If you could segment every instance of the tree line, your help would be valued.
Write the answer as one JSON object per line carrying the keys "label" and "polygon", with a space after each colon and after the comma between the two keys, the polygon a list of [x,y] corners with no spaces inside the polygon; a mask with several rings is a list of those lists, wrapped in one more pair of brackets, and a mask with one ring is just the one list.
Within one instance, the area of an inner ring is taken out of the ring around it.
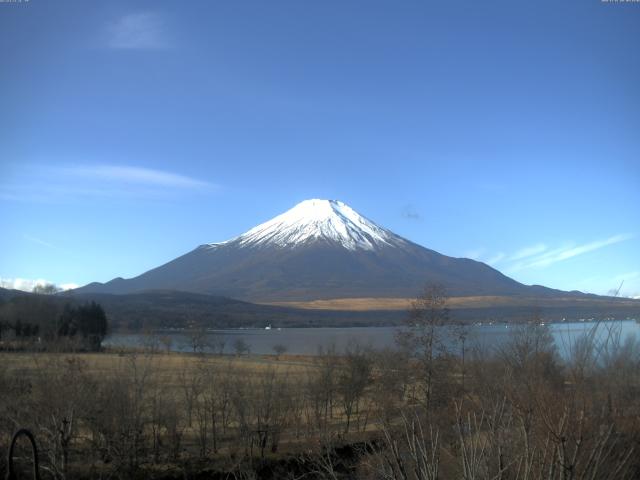
{"label": "tree line", "polygon": [[5,348],[21,348],[28,344],[38,343],[43,349],[64,343],[93,351],[99,350],[101,343],[108,331],[108,320],[105,312],[101,305],[93,301],[80,304],[73,304],[54,297],[40,294],[36,295],[19,295],[0,303],[0,340]]}

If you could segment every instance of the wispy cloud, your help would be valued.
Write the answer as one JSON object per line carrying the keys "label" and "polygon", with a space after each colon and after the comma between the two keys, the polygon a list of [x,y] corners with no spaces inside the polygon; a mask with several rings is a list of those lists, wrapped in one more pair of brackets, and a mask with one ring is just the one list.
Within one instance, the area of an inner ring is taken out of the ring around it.
{"label": "wispy cloud", "polygon": [[486,263],[490,265],[494,265],[500,263],[514,262],[526,259],[542,253],[547,250],[547,246],[543,244],[537,244],[535,245],[527,246],[520,249],[513,253],[509,254],[503,252],[499,252],[492,255],[486,248],[480,248],[465,252],[464,257],[469,258]]}
{"label": "wispy cloud", "polygon": [[[611,236],[611,237],[579,245],[569,245],[549,250],[545,247],[544,249],[540,248],[539,254],[528,255],[520,258],[521,261],[517,261],[504,271],[508,273],[512,273],[527,269],[538,268],[545,268],[559,262],[595,251],[605,247],[632,239],[633,235],[625,233]],[[516,255],[511,257],[511,260],[516,260]]]}
{"label": "wispy cloud", "polygon": [[620,282],[638,278],[640,277],[640,271],[631,271],[633,272],[629,272],[618,275],[613,278],[612,279],[613,282]]}
{"label": "wispy cloud", "polygon": [[633,272],[626,272],[609,279],[609,284],[614,286],[607,293],[612,296],[619,296],[623,297],[634,298],[638,296],[638,288],[640,288],[640,272],[637,271]]}
{"label": "wispy cloud", "polygon": [[640,299],[638,288],[640,288],[640,271],[632,271],[630,272],[622,273],[610,279],[609,283],[615,286],[608,292],[612,295],[618,295],[627,297]]}
{"label": "wispy cloud", "polygon": [[82,166],[66,168],[60,170],[67,174],[106,181],[130,183],[144,185],[176,188],[193,189],[204,189],[216,187],[212,183],[173,173],[159,170],[140,167],[128,166],[104,165],[95,165],[91,166]]}
{"label": "wispy cloud", "polygon": [[[509,274],[528,269],[536,269],[545,268],[562,261],[592,252],[634,238],[633,234],[618,234],[607,238],[586,243],[581,245],[570,244],[550,250],[547,245],[540,243],[524,247],[510,254],[500,252],[493,254],[482,248],[467,252],[464,256],[492,265],[501,264],[504,272]],[[640,272],[631,272],[620,277],[619,281],[628,278],[634,278]]]}
{"label": "wispy cloud", "polygon": [[[188,194],[209,194],[219,190],[219,186],[207,181],[173,172],[129,165],[86,164],[71,166],[42,166],[25,171],[20,177],[15,177],[11,183],[0,183],[0,200],[9,201],[21,201],[41,203],[65,203],[90,199],[107,199],[111,201],[134,199],[160,200]],[[48,242],[27,234],[24,239],[44,245]]]}
{"label": "wispy cloud", "polygon": [[486,253],[486,249],[484,248],[475,248],[477,249],[470,250],[464,253],[463,256],[465,258],[469,258],[474,260],[481,261],[482,256]]}
{"label": "wispy cloud", "polygon": [[565,248],[560,248],[532,258],[530,261],[524,263],[523,268],[537,268],[546,267],[556,263],[562,261],[581,255],[598,250],[607,246],[622,242],[633,238],[633,235],[627,234],[618,234],[606,239],[594,241],[586,244]]}
{"label": "wispy cloud", "polygon": [[535,244],[537,245],[528,246],[521,249],[512,254],[509,259],[513,261],[521,260],[541,253],[547,250],[547,246],[544,244]]}
{"label": "wispy cloud", "polygon": [[41,239],[27,234],[23,234],[23,238],[28,241],[34,243],[53,249],[57,249],[58,248],[54,245]]}
{"label": "wispy cloud", "polygon": [[640,271],[631,271],[614,275],[597,275],[585,277],[575,281],[572,287],[580,291],[602,295],[616,295],[627,298],[632,298],[640,294]]}
{"label": "wispy cloud", "polygon": [[165,25],[165,20],[163,16],[157,13],[149,12],[144,13],[132,13],[124,16],[107,26],[107,46],[111,48],[118,49],[142,50],[145,49],[161,49],[169,47]]}
{"label": "wispy cloud", "polygon": [[500,262],[504,259],[506,258],[506,254],[502,252],[499,252],[485,261],[485,263],[486,263],[493,266],[494,265]]}

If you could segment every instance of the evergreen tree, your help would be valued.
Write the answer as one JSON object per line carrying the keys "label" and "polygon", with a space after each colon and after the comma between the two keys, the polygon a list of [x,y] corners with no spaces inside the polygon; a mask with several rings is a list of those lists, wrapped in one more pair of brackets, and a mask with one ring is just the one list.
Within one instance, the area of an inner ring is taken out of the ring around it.
{"label": "evergreen tree", "polygon": [[102,341],[106,335],[108,328],[108,322],[103,308],[98,303],[93,302],[74,307],[67,304],[59,318],[58,327],[58,334],[61,336],[73,337],[79,334],[82,338],[92,350],[99,350]]}
{"label": "evergreen tree", "polygon": [[16,339],[17,338],[22,336],[23,328],[22,320],[19,318],[15,321],[14,326],[14,330]]}

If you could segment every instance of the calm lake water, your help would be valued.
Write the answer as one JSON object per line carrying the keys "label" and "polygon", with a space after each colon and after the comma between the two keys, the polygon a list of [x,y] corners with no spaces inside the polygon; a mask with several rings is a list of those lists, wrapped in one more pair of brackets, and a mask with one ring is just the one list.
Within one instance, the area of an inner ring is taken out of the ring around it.
{"label": "calm lake water", "polygon": [[[275,345],[284,345],[290,354],[314,355],[320,347],[326,349],[333,346],[340,352],[353,342],[378,349],[395,346],[395,337],[398,327],[354,327],[352,328],[309,328],[216,330],[208,332],[206,342],[209,346],[204,350],[211,352],[219,350],[220,343],[224,341],[224,353],[234,353],[234,343],[241,338],[250,348],[252,354],[273,354]],[[615,320],[598,322],[567,322],[550,324],[548,327],[555,340],[561,354],[566,355],[574,341],[597,326],[596,335],[600,340],[612,335],[619,335],[623,340],[633,335],[640,340],[640,324],[634,320]],[[479,344],[486,347],[498,347],[508,341],[516,327],[511,325],[498,324],[494,325],[474,325],[467,328],[466,346]],[[103,346],[135,348],[150,345],[150,336],[142,334],[120,334],[116,333],[108,336],[103,342]],[[192,352],[190,338],[186,333],[178,331],[157,332],[158,337],[167,336],[171,338],[171,350],[178,352]]]}

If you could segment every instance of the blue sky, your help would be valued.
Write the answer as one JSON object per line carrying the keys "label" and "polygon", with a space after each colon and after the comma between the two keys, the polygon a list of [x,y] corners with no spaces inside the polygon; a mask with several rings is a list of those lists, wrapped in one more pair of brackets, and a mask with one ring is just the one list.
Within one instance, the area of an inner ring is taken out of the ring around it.
{"label": "blue sky", "polygon": [[101,2],[32,0],[20,3],[0,3],[0,219],[0,274],[3,284],[26,288],[38,278],[64,285],[134,276],[203,244],[228,239],[308,198],[338,198],[378,223],[411,240],[448,255],[474,257],[525,283],[605,294],[623,283],[622,295],[640,296],[640,27],[640,4],[607,3],[596,0],[518,2],[508,1],[405,2],[353,1],[292,2],[118,1]]}

